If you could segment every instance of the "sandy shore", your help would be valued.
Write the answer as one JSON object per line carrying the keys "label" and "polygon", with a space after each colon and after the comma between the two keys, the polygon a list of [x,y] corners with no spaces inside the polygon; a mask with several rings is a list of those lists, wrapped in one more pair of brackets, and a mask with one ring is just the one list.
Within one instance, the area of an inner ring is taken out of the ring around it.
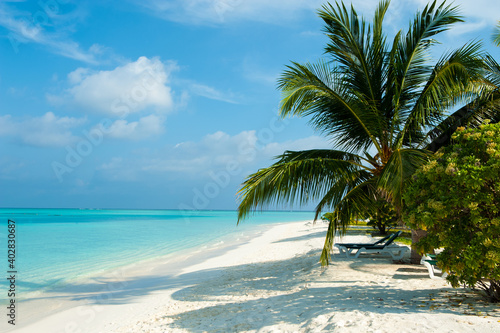
{"label": "sandy shore", "polygon": [[[47,317],[31,319],[32,323],[11,332],[291,332],[500,332],[500,306],[484,303],[479,297],[462,289],[451,289],[444,280],[431,280],[424,267],[392,262],[392,258],[381,255],[363,255],[357,259],[348,259],[335,252],[333,264],[324,270],[318,263],[326,229],[324,224],[298,222],[275,226],[249,241],[164,262],[152,261],[93,280],[89,285],[72,286],[65,291],[32,305],[52,304],[59,299],[66,305],[51,310]],[[347,242],[370,241],[366,236],[350,236],[342,240]],[[18,320],[22,321],[22,306]]]}

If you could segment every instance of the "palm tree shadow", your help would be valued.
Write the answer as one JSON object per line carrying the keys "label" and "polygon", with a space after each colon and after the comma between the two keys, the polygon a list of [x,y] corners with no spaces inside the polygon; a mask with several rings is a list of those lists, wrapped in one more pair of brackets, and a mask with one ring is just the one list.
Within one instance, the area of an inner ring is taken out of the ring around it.
{"label": "palm tree shadow", "polygon": [[323,231],[315,232],[317,233],[308,234],[300,236],[287,238],[278,240],[279,241],[272,242],[275,243],[293,242],[296,241],[309,240],[312,238],[317,238],[319,237],[324,238],[326,233],[326,230],[321,230]]}
{"label": "palm tree shadow", "polygon": [[[172,294],[172,298],[176,301],[193,303],[191,308],[202,306],[201,308],[164,316],[162,319],[170,322],[173,327],[185,329],[194,332],[205,331],[211,318],[217,318],[217,332],[253,330],[258,331],[263,328],[278,324],[288,324],[306,327],[310,321],[319,316],[335,313],[359,311],[380,314],[428,313],[431,306],[433,313],[458,313],[447,305],[448,297],[451,288],[410,290],[388,287],[384,285],[364,285],[355,280],[331,281],[326,273],[317,265],[318,251],[312,251],[306,254],[287,260],[229,267],[216,278],[183,288]],[[388,277],[398,279],[406,275],[410,278],[416,278],[411,270],[406,273],[404,270]],[[373,265],[373,260],[357,264],[359,269],[366,265]],[[428,279],[428,275],[419,277]]]}
{"label": "palm tree shadow", "polygon": [[[249,300],[212,305],[195,310],[183,312],[178,314],[164,317],[173,320],[175,328],[181,328],[196,332],[201,331],[207,327],[207,322],[203,322],[203,318],[217,317],[217,322],[223,324],[216,328],[221,331],[234,331],[236,318],[246,318],[242,323],[236,323],[238,330],[254,330],[258,331],[262,328],[278,324],[289,324],[307,327],[310,322],[319,316],[333,313],[357,311],[369,312],[377,314],[417,312],[427,312],[427,309],[418,308],[414,306],[408,307],[401,299],[400,290],[388,290],[383,287],[369,287],[361,291],[352,291],[351,296],[345,297],[345,287],[329,287],[327,288],[307,288],[283,295],[272,296]],[[429,294],[434,290],[420,290],[413,292],[414,303],[429,299]],[[199,324],[195,323],[199,320]]]}
{"label": "palm tree shadow", "polygon": [[[436,289],[406,290],[390,288],[385,285],[364,285],[351,276],[344,279],[331,280],[337,265],[343,264],[342,259],[325,269],[321,268],[318,262],[319,250],[313,250],[289,259],[248,264],[212,269],[205,269],[183,274],[171,275],[152,274],[145,276],[129,277],[121,280],[95,279],[85,284],[68,285],[68,293],[60,294],[56,293],[43,296],[42,302],[48,298],[56,300],[64,300],[92,305],[121,304],[133,303],[146,295],[161,291],[178,290],[171,294],[172,301],[191,304],[186,309],[176,314],[164,316],[164,319],[171,321],[174,326],[196,332],[205,330],[211,325],[206,321],[216,316],[220,331],[240,331],[248,329],[258,330],[263,327],[280,323],[287,323],[297,325],[307,325],[310,320],[320,315],[358,310],[361,306],[365,312],[380,313],[393,313],[424,312],[429,310],[416,306],[422,302],[429,302],[430,294],[436,294]],[[367,266],[376,266],[377,262],[387,264],[387,258],[376,259],[366,258],[347,265],[371,273]],[[451,313],[449,308],[441,307],[434,312]],[[392,276],[410,274],[415,272],[403,270]],[[234,327],[235,320],[242,316],[246,319]]]}

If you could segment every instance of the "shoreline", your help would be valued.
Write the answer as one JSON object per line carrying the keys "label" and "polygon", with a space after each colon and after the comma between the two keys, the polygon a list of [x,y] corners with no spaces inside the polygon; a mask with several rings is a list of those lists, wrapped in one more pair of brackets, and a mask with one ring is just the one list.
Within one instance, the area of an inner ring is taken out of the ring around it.
{"label": "shoreline", "polygon": [[[188,257],[178,258],[177,265],[157,262],[151,262],[124,273],[119,279],[105,278],[96,279],[94,287],[115,282],[114,289],[93,293],[83,287],[74,298],[72,307],[55,313],[13,332],[212,332],[308,332],[331,331],[348,332],[369,331],[392,332],[396,327],[403,331],[426,332],[430,331],[491,332],[498,331],[500,316],[499,306],[483,303],[477,296],[462,289],[452,289],[444,280],[431,280],[423,266],[396,264],[388,257],[377,255],[361,255],[359,259],[348,259],[335,252],[332,265],[322,269],[318,262],[327,226],[319,221],[315,224],[302,222],[286,223],[270,226],[254,237],[213,250],[193,252],[188,263],[184,261]],[[346,236],[351,243],[370,240],[365,236]]]}
{"label": "shoreline", "polygon": [[[180,210],[124,210],[116,211],[102,210],[96,215],[93,210],[56,209],[24,210],[30,217],[20,214],[19,210],[0,209],[0,214],[6,219],[17,220],[19,240],[18,244],[20,257],[18,261],[20,294],[19,301],[45,290],[51,290],[80,279],[99,275],[108,270],[181,251],[185,254],[193,248],[202,248],[216,243],[222,239],[236,239],[239,234],[246,234],[257,228],[261,224],[268,224],[309,219],[312,215],[308,213],[288,213],[264,212],[239,225],[236,224],[237,211],[205,211],[187,212]],[[0,297],[0,305],[6,304],[8,298]],[[4,289],[8,284],[3,280],[0,284]]]}
{"label": "shoreline", "polygon": [[[91,304],[99,304],[114,298],[116,294],[131,288],[129,281],[140,280],[143,288],[155,283],[155,279],[150,277],[155,275],[164,276],[175,276],[187,266],[192,266],[211,258],[220,256],[234,248],[244,244],[261,235],[273,227],[285,223],[278,223],[269,225],[257,225],[249,229],[235,232],[221,237],[200,247],[192,247],[182,251],[161,255],[151,258],[147,258],[115,267],[92,272],[63,282],[59,285],[42,290],[29,292],[27,296],[19,300],[18,308],[19,312],[17,320],[19,324],[14,327],[6,327],[6,332],[14,332],[21,331],[26,328],[28,332],[32,326],[45,317],[56,316],[60,313]],[[0,327],[5,328],[5,323],[1,323]],[[46,332],[53,332],[51,329]],[[76,311],[82,313],[86,311]]]}

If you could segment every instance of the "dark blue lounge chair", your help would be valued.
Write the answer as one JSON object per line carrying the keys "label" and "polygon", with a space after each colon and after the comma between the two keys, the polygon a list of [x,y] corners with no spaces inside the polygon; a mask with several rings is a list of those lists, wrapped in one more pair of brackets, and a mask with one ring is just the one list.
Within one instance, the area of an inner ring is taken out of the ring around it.
{"label": "dark blue lounge chair", "polygon": [[[364,252],[369,253],[385,253],[390,254],[393,260],[401,260],[405,254],[409,249],[405,246],[401,246],[394,244],[392,244],[397,237],[401,235],[401,231],[392,234],[387,237],[382,239],[377,242],[369,244],[365,243],[338,243],[334,245],[339,249],[341,254],[345,254],[347,258],[358,258],[360,254]],[[358,250],[357,251],[353,253],[354,250]]]}

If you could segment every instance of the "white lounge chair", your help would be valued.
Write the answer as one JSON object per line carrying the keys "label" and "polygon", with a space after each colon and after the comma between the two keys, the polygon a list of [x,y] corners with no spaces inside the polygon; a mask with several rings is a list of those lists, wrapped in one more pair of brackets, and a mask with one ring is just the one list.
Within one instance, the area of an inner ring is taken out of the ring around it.
{"label": "white lounge chair", "polygon": [[448,273],[443,271],[436,266],[437,264],[436,255],[430,254],[424,254],[421,259],[420,263],[425,266],[428,270],[430,278],[433,279],[443,279],[447,277]]}

